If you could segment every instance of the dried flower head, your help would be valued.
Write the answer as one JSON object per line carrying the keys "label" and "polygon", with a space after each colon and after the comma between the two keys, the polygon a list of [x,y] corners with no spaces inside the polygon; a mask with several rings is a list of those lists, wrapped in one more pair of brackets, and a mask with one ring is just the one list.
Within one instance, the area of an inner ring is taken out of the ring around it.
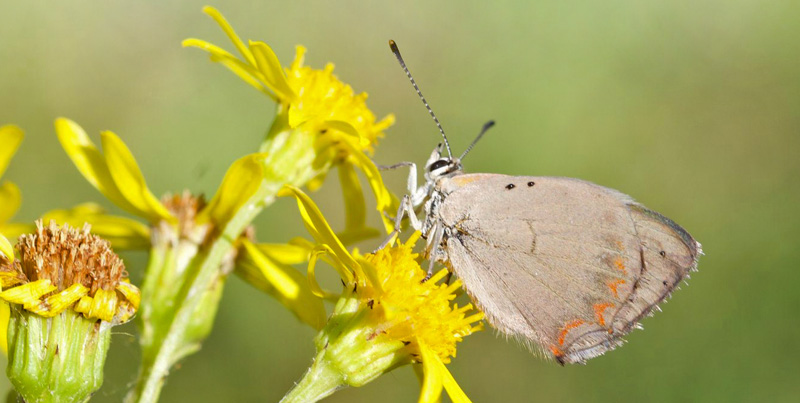
{"label": "dried flower head", "polygon": [[95,318],[116,324],[128,321],[137,310],[139,302],[139,290],[129,283],[123,262],[111,249],[108,242],[90,233],[90,226],[86,225],[80,230],[68,226],[58,227],[53,220],[47,227],[40,221],[36,221],[36,233],[21,235],[16,246],[19,258],[14,260],[0,256],[0,279],[3,288],[0,298],[12,304],[19,304],[29,311],[45,317],[52,317],[70,308],[88,318]]}

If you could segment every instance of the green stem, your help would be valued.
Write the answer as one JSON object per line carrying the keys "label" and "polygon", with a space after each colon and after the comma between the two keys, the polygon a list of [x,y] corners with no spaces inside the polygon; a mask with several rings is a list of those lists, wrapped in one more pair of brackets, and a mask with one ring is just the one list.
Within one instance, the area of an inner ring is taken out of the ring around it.
{"label": "green stem", "polygon": [[[200,309],[207,301],[207,291],[212,289],[220,274],[218,269],[225,256],[232,248],[231,243],[221,238],[211,246],[211,250],[204,254],[197,256],[194,262],[198,265],[190,264],[184,269],[197,274],[193,279],[189,279],[174,297],[162,302],[162,307],[166,308],[164,315],[144,324],[144,329],[151,327],[151,331],[144,330],[142,339],[143,355],[142,367],[136,387],[125,399],[129,402],[157,402],[165,378],[173,364],[182,358],[200,349],[200,341],[208,334],[197,335],[187,335],[197,321],[196,314],[203,315],[207,322],[213,323],[214,312]],[[176,262],[182,259],[166,259],[167,262]],[[176,266],[165,268],[174,271]],[[212,303],[216,309],[216,299]],[[153,255],[161,254],[154,250]],[[145,337],[148,332],[150,337]]]}
{"label": "green stem", "polygon": [[[273,202],[275,197],[284,184],[302,186],[326,167],[313,168],[315,153],[313,145],[317,134],[298,130],[285,130],[287,125],[275,123],[262,147],[268,154],[264,163],[264,178],[255,194],[241,207],[212,240],[194,248],[184,247],[178,251],[169,249],[178,247],[170,244],[154,245],[143,288],[141,314],[144,323],[142,337],[143,359],[138,382],[126,398],[126,402],[152,403],[157,401],[165,378],[173,364],[182,358],[197,351],[211,329],[222,290],[222,286],[227,275],[221,270],[225,259],[233,253],[233,244],[243,231],[262,210]],[[281,114],[278,119],[287,118]],[[192,252],[195,256],[186,256]]]}
{"label": "green stem", "polygon": [[281,403],[311,403],[316,402],[332,394],[339,389],[345,386],[342,374],[338,370],[331,366],[329,362],[324,355],[324,350],[315,360],[313,364],[300,381],[281,401]]}

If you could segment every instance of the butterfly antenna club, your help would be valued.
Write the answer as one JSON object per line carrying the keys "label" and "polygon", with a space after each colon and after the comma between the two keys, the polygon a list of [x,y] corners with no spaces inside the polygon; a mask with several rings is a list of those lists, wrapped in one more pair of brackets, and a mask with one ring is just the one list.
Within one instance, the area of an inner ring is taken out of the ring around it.
{"label": "butterfly antenna club", "polygon": [[495,125],[495,121],[491,120],[484,124],[480,132],[467,148],[462,154],[459,158],[459,160],[463,159],[471,150],[487,131]]}

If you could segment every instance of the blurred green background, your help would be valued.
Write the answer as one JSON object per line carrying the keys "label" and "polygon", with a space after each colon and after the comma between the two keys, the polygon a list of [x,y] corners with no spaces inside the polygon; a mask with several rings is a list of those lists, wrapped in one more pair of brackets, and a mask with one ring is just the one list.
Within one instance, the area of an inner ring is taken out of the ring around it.
{"label": "blurred green background", "polygon": [[[398,119],[376,151],[375,160],[382,164],[406,160],[422,163],[440,138],[385,42],[394,38],[448,133],[454,150],[463,150],[488,118],[499,123],[465,161],[467,171],[578,177],[620,190],[681,223],[703,244],[706,253],[692,279],[656,317],[644,320],[645,330],[632,333],[626,346],[581,366],[562,367],[530,356],[523,348],[488,331],[467,338],[449,368],[473,401],[797,401],[800,395],[800,319],[800,248],[800,3],[791,1],[559,1],[324,2],[280,1],[200,2],[196,1],[0,3],[0,124],[15,123],[26,129],[26,139],[4,178],[19,184],[25,201],[16,221],[30,221],[46,210],[94,200],[119,213],[79,175],[57,143],[52,124],[57,115],[75,119],[97,140],[100,129],[113,129],[129,144],[155,194],[187,189],[212,195],[230,162],[255,149],[273,116],[273,103],[195,49],[180,49],[181,39],[197,36],[232,49],[214,22],[199,11],[204,3],[215,4],[243,37],[267,41],[286,65],[293,59],[295,43],[308,46],[307,64],[318,67],[331,60],[340,78],[370,95],[369,104],[379,117],[393,111]],[[185,360],[168,378],[162,402],[277,401],[304,372],[313,356],[312,331],[268,297],[234,277],[228,283],[214,331],[201,352]],[[134,325],[117,328],[106,368],[106,381],[93,402],[118,402],[134,379],[138,356]],[[407,366],[364,387],[340,391],[329,402],[415,402],[420,386]],[[280,242],[304,233],[293,202],[284,199],[263,213],[256,222],[259,240]],[[342,202],[335,180],[313,196],[334,223],[341,223]],[[140,281],[146,254],[123,254],[135,283]],[[385,177],[396,193],[404,192],[405,173],[392,172]],[[11,386],[0,379],[0,397]]]}

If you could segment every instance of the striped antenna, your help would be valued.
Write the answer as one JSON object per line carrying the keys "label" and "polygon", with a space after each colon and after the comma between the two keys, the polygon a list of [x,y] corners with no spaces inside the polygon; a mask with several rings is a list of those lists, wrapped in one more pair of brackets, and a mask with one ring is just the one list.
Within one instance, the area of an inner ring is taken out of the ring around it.
{"label": "striped antenna", "polygon": [[444,131],[438,119],[430,107],[427,101],[421,92],[405,63],[394,40],[389,40],[390,48],[396,57],[399,63],[405,72],[417,93],[442,134],[448,154],[448,158],[452,157],[450,146]]}
{"label": "striped antenna", "polygon": [[495,121],[491,120],[487,122],[486,122],[482,128],[482,129],[478,135],[467,148],[459,158],[459,160],[462,160],[467,154],[482,137],[487,131],[495,125]]}

